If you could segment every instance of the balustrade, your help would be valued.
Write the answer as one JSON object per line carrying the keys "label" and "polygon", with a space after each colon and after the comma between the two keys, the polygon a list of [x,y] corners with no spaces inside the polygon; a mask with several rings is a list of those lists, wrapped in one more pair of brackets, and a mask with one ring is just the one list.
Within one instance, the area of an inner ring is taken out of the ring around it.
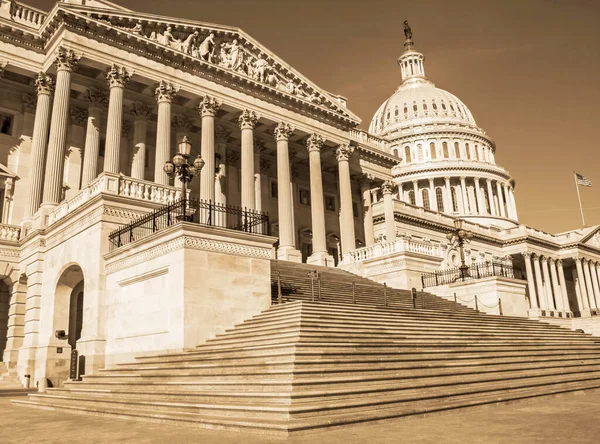
{"label": "balustrade", "polygon": [[21,230],[20,227],[11,225],[4,224],[0,224],[0,241],[18,241],[19,239]]}
{"label": "balustrade", "polygon": [[36,27],[40,27],[46,18],[48,13],[18,2],[13,2],[11,6],[11,17],[15,22],[20,23],[27,25]]}
{"label": "balustrade", "polygon": [[407,238],[401,238],[391,242],[377,243],[373,245],[360,248],[349,252],[349,256],[353,262],[361,262],[371,259],[383,257],[391,254],[405,252],[418,254],[435,257],[442,257],[442,246],[431,243],[419,241]]}

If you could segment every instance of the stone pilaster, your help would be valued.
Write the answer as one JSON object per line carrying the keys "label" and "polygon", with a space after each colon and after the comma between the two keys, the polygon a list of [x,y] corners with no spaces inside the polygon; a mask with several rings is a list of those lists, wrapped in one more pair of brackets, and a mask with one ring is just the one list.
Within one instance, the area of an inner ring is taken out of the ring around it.
{"label": "stone pilaster", "polygon": [[293,230],[293,221],[292,202],[290,198],[292,190],[291,189],[288,139],[293,134],[294,128],[290,125],[281,121],[274,130],[274,134],[277,145],[277,168],[278,190],[278,212],[279,234],[279,247],[277,253],[278,259],[288,260],[296,262],[301,262],[301,255],[299,251],[295,249]]}
{"label": "stone pilaster", "polygon": [[200,174],[200,199],[215,202],[215,126],[214,122],[216,113],[221,105],[214,97],[204,96],[199,106],[202,121],[201,138],[201,155],[205,163],[204,167]]}
{"label": "stone pilaster", "polygon": [[115,173],[119,173],[123,114],[123,98],[125,85],[129,80],[130,74],[125,67],[119,67],[114,64],[109,68],[107,75],[107,79],[109,87],[109,102],[107,120],[106,139],[104,163],[104,172]]}
{"label": "stone pilaster", "polygon": [[255,210],[255,197],[254,178],[255,170],[254,161],[253,130],[259,118],[255,112],[245,108],[239,118],[241,134],[241,207],[250,210]]}
{"label": "stone pilaster", "polygon": [[98,169],[98,163],[100,143],[100,128],[102,117],[107,100],[107,96],[105,91],[93,88],[89,88],[86,93],[86,98],[88,102],[88,115],[87,119],[82,176],[82,187],[86,186],[96,178]]}
{"label": "stone pilaster", "polygon": [[339,179],[340,201],[341,226],[340,228],[342,252],[342,258],[351,251],[356,249],[356,244],[354,228],[354,221],[352,205],[352,193],[350,171],[349,160],[355,148],[347,144],[342,144],[337,148],[336,153],[338,164]]}
{"label": "stone pilaster", "polygon": [[155,90],[155,96],[157,100],[158,107],[157,126],[157,134],[155,158],[155,166],[154,181],[159,184],[164,185],[169,185],[169,178],[163,169],[165,162],[170,161],[171,125],[171,105],[173,97],[177,94],[179,88],[167,82],[161,80]]}
{"label": "stone pilaster", "polygon": [[144,180],[145,176],[146,152],[147,137],[148,119],[152,113],[150,109],[145,103],[137,102],[132,105],[131,113],[134,115],[134,129],[132,155],[131,172],[131,177],[140,180]]}
{"label": "stone pilaster", "polygon": [[27,219],[31,218],[38,209],[41,203],[42,197],[42,189],[45,158],[48,141],[49,122],[50,110],[50,98],[54,84],[53,80],[46,73],[39,72],[35,80],[35,86],[37,94],[37,100],[32,141],[31,164],[27,201],[24,215]]}
{"label": "stone pilaster", "polygon": [[395,241],[396,237],[396,233],[394,216],[393,193],[395,186],[394,182],[390,180],[383,183],[381,187],[383,196],[386,239],[389,243]]}
{"label": "stone pilaster", "polygon": [[46,167],[43,195],[43,205],[49,208],[56,206],[61,200],[63,181],[64,159],[69,118],[69,110],[71,75],[78,62],[80,57],[75,55],[73,51],[61,47],[57,50],[55,62],[57,73],[55,95],[52,110]]}

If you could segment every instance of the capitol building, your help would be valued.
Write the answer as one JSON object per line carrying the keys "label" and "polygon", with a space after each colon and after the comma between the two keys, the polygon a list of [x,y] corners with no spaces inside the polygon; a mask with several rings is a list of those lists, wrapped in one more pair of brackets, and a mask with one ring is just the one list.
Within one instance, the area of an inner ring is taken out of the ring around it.
{"label": "capitol building", "polygon": [[327,270],[381,287],[388,291],[416,289],[488,314],[535,320],[600,336],[600,225],[552,235],[519,222],[516,205],[518,180],[496,162],[496,144],[474,118],[486,109],[471,110],[457,97],[434,84],[426,75],[426,59],[407,24],[398,62],[401,84],[377,110],[365,131],[347,99],[321,88],[239,28],[135,12],[103,0],[62,0],[45,12],[15,0],[0,1],[0,223],[0,369],[26,387],[55,387],[147,355],[188,351],[268,309],[281,300],[283,271],[292,264],[299,270],[318,270],[326,286]]}

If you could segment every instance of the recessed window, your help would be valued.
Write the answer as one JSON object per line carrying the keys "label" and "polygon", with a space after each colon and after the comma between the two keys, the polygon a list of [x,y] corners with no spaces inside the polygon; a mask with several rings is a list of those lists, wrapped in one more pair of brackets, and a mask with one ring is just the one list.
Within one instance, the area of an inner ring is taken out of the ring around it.
{"label": "recessed window", "polygon": [[408,113],[408,109],[405,105],[404,110],[404,114],[407,115]]}
{"label": "recessed window", "polygon": [[416,113],[418,110],[418,108],[416,104],[414,104],[413,107],[413,111]]}
{"label": "recessed window", "polygon": [[358,218],[359,216],[359,206],[358,202],[353,201],[352,203],[353,215],[354,218]]}
{"label": "recessed window", "polygon": [[408,164],[409,163],[412,161],[411,156],[411,151],[409,146],[405,146],[405,160]]}
{"label": "recessed window", "polygon": [[427,104],[425,103],[423,103],[423,108],[426,112],[428,109]]}
{"label": "recessed window", "polygon": [[398,149],[394,149],[393,152],[394,156],[397,157],[398,157]]}
{"label": "recessed window", "polygon": [[300,188],[298,190],[298,200],[300,204],[305,205],[310,205],[310,192],[308,189]]}
{"label": "recessed window", "polygon": [[4,113],[0,113],[0,133],[3,134],[8,135],[12,135],[13,129],[14,116],[9,114]]}
{"label": "recessed window", "polygon": [[458,212],[458,203],[456,191],[456,187],[451,187],[451,194],[453,210],[454,212]]}
{"label": "recessed window", "polygon": [[461,158],[460,151],[459,143],[457,142],[454,143],[455,152],[455,156],[458,160],[459,159]]}
{"label": "recessed window", "polygon": [[429,194],[429,190],[425,188],[422,191],[423,207],[428,210],[430,209],[430,203]]}
{"label": "recessed window", "polygon": [[443,142],[442,147],[443,145],[443,154],[444,158],[448,158],[449,156],[448,146],[447,142]]}
{"label": "recessed window", "polygon": [[436,190],[436,199],[438,210],[438,211],[442,212],[446,211],[444,209],[443,195],[443,191],[441,187],[437,187]]}
{"label": "recessed window", "polygon": [[149,168],[149,162],[150,158],[149,149],[147,146],[145,149],[145,153],[144,166],[145,168]]}
{"label": "recessed window", "polygon": [[430,155],[432,160],[438,159],[437,158],[436,147],[434,143],[430,143]]}
{"label": "recessed window", "polygon": [[443,110],[446,110],[447,109],[445,103],[443,103],[443,101],[441,105]]}
{"label": "recessed window", "polygon": [[271,180],[270,183],[270,192],[271,198],[276,199],[278,198],[278,190],[277,181],[275,180]]}
{"label": "recessed window", "polygon": [[417,147],[417,161],[423,161],[423,148],[421,144],[418,144]]}
{"label": "recessed window", "polygon": [[326,195],[324,196],[325,204],[325,208],[327,211],[336,212],[336,204],[335,197]]}
{"label": "recessed window", "polygon": [[465,145],[466,156],[469,161],[471,158],[470,147],[468,143],[466,144]]}
{"label": "recessed window", "polygon": [[437,107],[437,105],[434,101],[432,105],[434,110],[435,110],[439,109]]}
{"label": "recessed window", "polygon": [[415,194],[413,190],[410,190],[408,193],[409,204],[410,203],[412,205],[416,205],[415,196]]}
{"label": "recessed window", "polygon": [[399,114],[399,112],[397,108],[395,110],[395,116],[398,116]]}

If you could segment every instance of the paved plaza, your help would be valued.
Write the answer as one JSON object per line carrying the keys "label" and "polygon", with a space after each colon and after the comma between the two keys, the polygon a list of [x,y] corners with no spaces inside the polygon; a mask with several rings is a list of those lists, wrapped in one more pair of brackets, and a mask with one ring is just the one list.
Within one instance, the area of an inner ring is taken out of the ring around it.
{"label": "paved plaza", "polygon": [[394,420],[375,424],[365,424],[333,430],[302,435],[286,439],[246,433],[225,432],[92,416],[86,416],[18,407],[14,405],[6,398],[0,398],[0,415],[2,427],[2,444],[85,442],[89,444],[98,443],[147,444],[151,443],[254,444],[269,442],[283,442],[293,444],[318,443],[337,444],[370,443],[409,443],[414,444],[437,443],[509,443],[513,444],[554,443],[599,443],[600,436],[600,390],[586,393],[534,399],[506,405],[499,405],[414,418]]}

